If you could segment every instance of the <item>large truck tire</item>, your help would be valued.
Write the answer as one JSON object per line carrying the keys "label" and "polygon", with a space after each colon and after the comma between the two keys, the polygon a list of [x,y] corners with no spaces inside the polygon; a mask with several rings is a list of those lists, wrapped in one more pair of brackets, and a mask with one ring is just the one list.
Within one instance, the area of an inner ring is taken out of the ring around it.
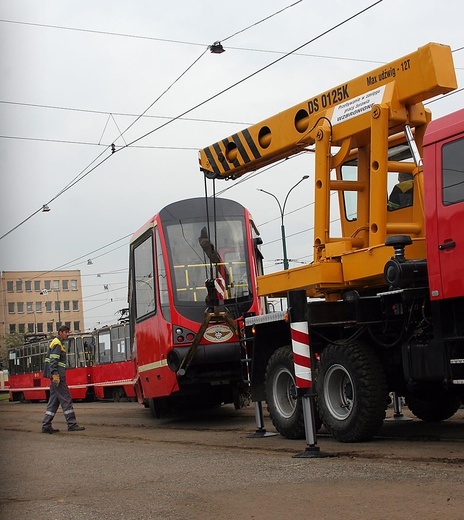
{"label": "large truck tire", "polygon": [[444,391],[438,391],[437,393],[426,398],[422,398],[412,395],[407,395],[405,398],[406,403],[410,411],[418,418],[426,422],[439,422],[447,419],[451,417],[457,412],[461,405],[461,398],[453,393]]}
{"label": "large truck tire", "polygon": [[[267,365],[265,376],[265,388],[268,411],[272,422],[277,431],[283,436],[289,439],[305,439],[305,431],[303,411],[301,398],[297,398],[297,393],[294,376],[294,365],[292,348],[289,346],[284,346],[276,350],[271,357]],[[316,409],[315,411],[315,427],[316,431],[320,428],[321,423]]]}
{"label": "large truck tire", "polygon": [[388,394],[385,374],[377,355],[365,344],[358,342],[353,342],[348,344],[329,344],[321,353],[317,385],[318,402],[319,414],[324,425],[331,435],[339,441],[348,443],[368,441],[375,435],[382,425],[385,415]]}

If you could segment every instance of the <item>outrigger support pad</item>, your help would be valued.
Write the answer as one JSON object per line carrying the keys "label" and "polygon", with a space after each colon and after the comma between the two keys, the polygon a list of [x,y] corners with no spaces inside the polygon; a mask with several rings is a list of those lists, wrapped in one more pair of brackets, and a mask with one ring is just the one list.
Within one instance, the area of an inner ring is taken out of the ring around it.
{"label": "outrigger support pad", "polygon": [[263,417],[262,404],[261,400],[254,403],[255,411],[255,419],[257,428],[254,433],[246,436],[248,438],[261,438],[275,436],[277,435],[277,433],[271,432],[267,432],[264,426]]}

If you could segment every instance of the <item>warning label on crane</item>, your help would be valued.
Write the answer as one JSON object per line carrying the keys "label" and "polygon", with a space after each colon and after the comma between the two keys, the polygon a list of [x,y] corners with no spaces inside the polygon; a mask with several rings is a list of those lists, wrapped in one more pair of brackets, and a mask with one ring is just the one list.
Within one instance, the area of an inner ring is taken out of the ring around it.
{"label": "warning label on crane", "polygon": [[336,106],[333,113],[331,121],[332,125],[335,125],[371,111],[372,106],[382,102],[385,89],[385,84],[384,86],[377,88],[350,100]]}

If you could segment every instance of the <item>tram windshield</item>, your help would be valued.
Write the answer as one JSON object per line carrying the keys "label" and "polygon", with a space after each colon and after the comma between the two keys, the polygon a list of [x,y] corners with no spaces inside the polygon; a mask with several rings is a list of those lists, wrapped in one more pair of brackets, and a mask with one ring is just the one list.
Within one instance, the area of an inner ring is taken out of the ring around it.
{"label": "tram windshield", "polygon": [[225,300],[248,297],[251,293],[247,258],[245,248],[244,222],[240,220],[219,221],[213,233],[209,236],[207,224],[202,220],[194,220],[167,225],[168,249],[171,254],[170,262],[172,267],[175,302],[196,302],[200,301],[204,304],[207,294],[205,284],[205,279],[218,278],[223,279]]}
{"label": "tram windshield", "polygon": [[[174,304],[184,316],[201,320],[205,308],[208,303],[205,281],[209,279],[218,279],[220,291],[225,304],[231,307],[236,304],[237,312],[244,313],[251,304],[253,298],[248,257],[244,210],[238,203],[225,199],[217,200],[215,208],[209,208],[209,224],[206,215],[204,200],[196,199],[175,203],[161,211],[161,218],[169,259]],[[216,218],[212,218],[214,210]]]}

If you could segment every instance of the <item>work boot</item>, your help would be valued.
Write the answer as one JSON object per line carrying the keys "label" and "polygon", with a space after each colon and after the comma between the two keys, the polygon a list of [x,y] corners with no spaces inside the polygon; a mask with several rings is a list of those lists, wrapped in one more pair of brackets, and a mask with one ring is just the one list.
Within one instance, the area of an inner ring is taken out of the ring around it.
{"label": "work boot", "polygon": [[56,433],[60,431],[59,429],[55,429],[51,426],[47,427],[42,427],[42,433],[47,433],[51,434]]}
{"label": "work boot", "polygon": [[68,426],[68,431],[81,431],[85,430],[85,427],[84,427],[76,424],[69,427]]}

